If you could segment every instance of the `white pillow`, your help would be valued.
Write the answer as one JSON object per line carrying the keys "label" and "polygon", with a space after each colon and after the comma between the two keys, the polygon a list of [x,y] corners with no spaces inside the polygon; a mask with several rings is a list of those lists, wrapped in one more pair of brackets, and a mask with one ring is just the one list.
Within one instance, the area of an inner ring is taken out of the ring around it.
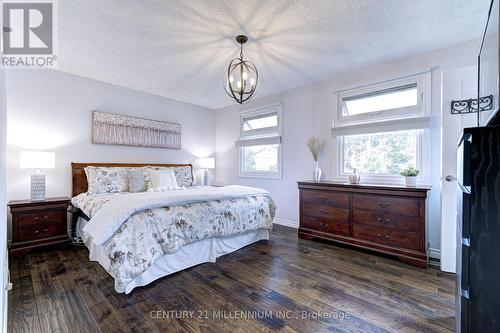
{"label": "white pillow", "polygon": [[150,192],[161,191],[170,191],[180,189],[177,183],[175,172],[169,168],[161,169],[157,170],[151,169],[145,169],[144,173],[148,186],[147,190]]}

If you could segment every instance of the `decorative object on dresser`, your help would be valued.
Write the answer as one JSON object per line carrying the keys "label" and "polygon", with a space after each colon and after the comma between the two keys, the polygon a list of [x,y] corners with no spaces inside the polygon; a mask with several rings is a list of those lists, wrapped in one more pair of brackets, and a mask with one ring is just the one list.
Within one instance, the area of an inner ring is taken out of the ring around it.
{"label": "decorative object on dresser", "polygon": [[16,255],[23,254],[32,249],[38,248],[46,246],[65,243],[69,241],[67,222],[67,211],[69,204],[69,198],[64,197],[58,198],[48,198],[43,201],[15,200],[8,203],[12,217],[12,238],[10,246],[10,255]]}
{"label": "decorative object on dresser", "polygon": [[396,257],[401,261],[426,269],[428,261],[426,237],[426,202],[428,187],[407,188],[400,186],[376,185],[357,185],[322,181],[318,182],[303,181],[298,183],[300,198],[300,218],[299,237],[307,239],[315,238],[329,240],[379,252]]}
{"label": "decorative object on dresser", "polygon": [[419,175],[420,171],[412,166],[408,166],[400,172],[401,176],[405,177],[405,185],[408,187],[416,187],[417,183],[417,176]]}
{"label": "decorative object on dresser", "polygon": [[361,179],[361,177],[357,171],[356,167],[355,169],[354,167],[353,174],[349,175],[348,176],[348,180],[350,184],[359,184]]}
{"label": "decorative object on dresser", "polygon": [[210,176],[209,169],[214,169],[215,167],[215,158],[202,158],[197,160],[197,167],[203,170],[204,172],[203,185],[207,186],[211,185],[211,181]]}
{"label": "decorative object on dresser", "polygon": [[458,177],[450,176],[445,177],[447,181],[457,181],[457,214],[456,275],[457,283],[456,306],[456,314],[457,332],[470,332],[475,333],[500,332],[500,286],[499,282],[500,272],[499,258],[500,248],[500,127],[479,127],[465,129],[458,150]]}
{"label": "decorative object on dresser", "polygon": [[123,145],[141,147],[147,147],[177,149],[181,149],[181,126],[180,124],[115,114],[93,111],[92,128],[93,134],[91,143],[98,144]]}
{"label": "decorative object on dresser", "polygon": [[311,153],[315,163],[315,166],[313,170],[313,179],[317,182],[319,182],[321,178],[322,171],[319,167],[319,161],[318,163],[319,155],[320,153],[324,144],[314,137],[312,137],[307,140],[306,144],[308,147]]}
{"label": "decorative object on dresser", "polygon": [[37,173],[31,174],[30,188],[31,196],[31,201],[40,201],[45,199],[46,186],[45,175],[40,173],[40,169],[51,169],[55,168],[55,152],[29,151],[21,151],[20,156],[20,169],[29,169],[36,170]]}

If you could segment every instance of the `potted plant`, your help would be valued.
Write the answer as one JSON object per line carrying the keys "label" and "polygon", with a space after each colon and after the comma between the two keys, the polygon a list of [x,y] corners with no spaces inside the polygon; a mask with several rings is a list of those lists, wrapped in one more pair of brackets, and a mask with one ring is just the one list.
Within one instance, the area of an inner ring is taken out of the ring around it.
{"label": "potted plant", "polygon": [[322,171],[319,167],[318,160],[321,149],[322,151],[323,142],[321,142],[317,139],[313,137],[312,137],[308,139],[306,143],[312,155],[315,162],[315,166],[313,172],[313,179],[315,182],[319,182],[321,178],[321,175]]}
{"label": "potted plant", "polygon": [[407,168],[403,169],[399,174],[405,177],[405,185],[408,187],[416,187],[417,177],[419,175],[420,171],[412,166],[408,166]]}

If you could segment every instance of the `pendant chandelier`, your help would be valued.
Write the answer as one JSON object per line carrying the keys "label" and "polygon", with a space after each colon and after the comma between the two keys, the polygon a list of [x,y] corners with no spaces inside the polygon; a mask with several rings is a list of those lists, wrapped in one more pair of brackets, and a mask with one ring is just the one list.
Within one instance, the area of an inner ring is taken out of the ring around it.
{"label": "pendant chandelier", "polygon": [[225,90],[230,97],[240,104],[242,104],[250,99],[253,95],[257,87],[258,81],[258,72],[254,64],[243,59],[243,44],[247,42],[248,38],[244,35],[237,35],[236,40],[240,45],[240,55],[238,58],[234,58],[229,64],[226,75]]}

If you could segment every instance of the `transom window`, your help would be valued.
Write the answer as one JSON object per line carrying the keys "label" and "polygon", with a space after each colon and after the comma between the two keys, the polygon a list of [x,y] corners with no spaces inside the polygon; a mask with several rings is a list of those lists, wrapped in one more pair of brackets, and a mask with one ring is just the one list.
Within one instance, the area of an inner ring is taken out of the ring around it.
{"label": "transom window", "polygon": [[251,117],[244,118],[243,122],[243,126],[242,130],[245,132],[262,129],[271,128],[278,126],[278,116],[275,112],[270,114],[259,115]]}
{"label": "transom window", "polygon": [[418,106],[418,91],[417,84],[408,84],[410,85],[396,87],[343,98],[343,108],[342,110],[343,116],[350,116],[400,108],[414,106]]}
{"label": "transom window", "polygon": [[275,105],[247,112],[241,114],[240,119],[240,139],[236,143],[239,150],[239,176],[246,177],[271,178],[281,178],[281,172],[281,105]]}
{"label": "transom window", "polygon": [[410,165],[421,170],[420,182],[428,182],[428,169],[429,133],[430,119],[429,115],[430,109],[430,91],[430,74],[424,74],[353,89],[334,94],[333,138],[334,142],[334,179],[347,181],[347,175],[357,172],[361,174],[365,182],[382,183],[401,183],[403,178],[399,176],[400,171]]}

